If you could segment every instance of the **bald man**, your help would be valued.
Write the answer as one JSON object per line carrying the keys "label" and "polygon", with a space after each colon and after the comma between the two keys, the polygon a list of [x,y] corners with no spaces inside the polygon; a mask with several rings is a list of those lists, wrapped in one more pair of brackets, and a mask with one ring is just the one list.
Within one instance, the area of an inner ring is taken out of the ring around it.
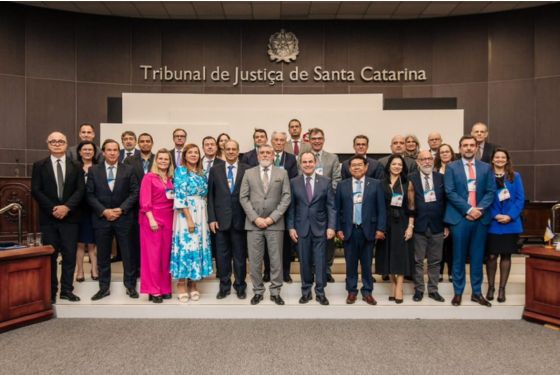
{"label": "bald man", "polygon": [[[391,154],[401,155],[404,158],[407,169],[407,173],[409,174],[417,170],[417,168],[415,160],[405,155],[406,148],[405,145],[406,144],[404,135],[396,135],[392,138],[390,146],[391,150]],[[386,165],[390,156],[388,155],[378,160],[381,165],[382,165],[384,169]]]}
{"label": "bald man", "polygon": [[78,236],[80,213],[79,207],[84,196],[85,189],[84,174],[81,166],[66,155],[68,145],[66,136],[59,132],[53,132],[47,136],[46,142],[50,155],[46,158],[33,163],[31,187],[32,195],[37,202],[39,207],[40,228],[42,233],[42,240],[45,245],[52,245],[55,250],[51,257],[51,302],[55,304],[58,287],[57,270],[57,263],[58,253],[62,255],[61,287],[60,298],[73,302],[81,301],[79,297],[73,294],[73,279],[76,261],[76,249]]}

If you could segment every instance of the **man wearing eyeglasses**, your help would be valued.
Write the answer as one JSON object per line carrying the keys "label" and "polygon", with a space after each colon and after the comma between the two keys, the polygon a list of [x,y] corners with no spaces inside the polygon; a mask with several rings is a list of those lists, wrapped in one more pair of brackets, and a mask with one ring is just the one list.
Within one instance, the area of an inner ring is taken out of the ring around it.
{"label": "man wearing eyeglasses", "polygon": [[39,215],[42,238],[45,245],[52,245],[55,250],[51,257],[51,302],[55,303],[58,289],[57,270],[57,262],[58,254],[62,254],[61,289],[60,298],[73,302],[81,301],[73,292],[73,279],[76,261],[76,249],[78,236],[80,213],[79,207],[82,201],[85,189],[83,171],[80,165],[66,156],[67,148],[67,140],[65,135],[59,132],[52,132],[47,138],[47,146],[51,156],[33,163],[31,187],[32,195],[39,205]]}
{"label": "man wearing eyeglasses", "polygon": [[172,158],[174,169],[181,165],[183,147],[185,146],[187,139],[187,133],[185,129],[178,128],[173,131],[173,138],[174,146],[170,149],[173,157]]}

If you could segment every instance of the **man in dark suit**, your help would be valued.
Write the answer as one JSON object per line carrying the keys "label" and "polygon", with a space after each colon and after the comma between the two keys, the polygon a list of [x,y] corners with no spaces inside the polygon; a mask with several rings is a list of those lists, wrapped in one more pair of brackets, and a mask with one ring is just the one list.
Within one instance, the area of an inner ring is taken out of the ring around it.
{"label": "man in dark suit", "polygon": [[[406,142],[406,138],[401,135],[397,135],[392,138],[390,148],[391,150],[391,154],[395,154],[400,155],[404,158],[407,169],[409,174],[415,171],[418,168],[414,159],[405,155],[406,147],[405,148]],[[384,169],[386,165],[390,156],[391,155],[386,156],[381,158],[380,157],[379,162]]]}
{"label": "man in dark suit", "polygon": [[474,159],[477,147],[475,138],[470,135],[466,135],[461,138],[459,143],[461,158],[447,165],[444,177],[444,182],[447,199],[444,221],[450,225],[453,238],[453,278],[454,296],[452,302],[454,306],[460,306],[465,285],[465,264],[467,255],[470,256],[470,274],[472,293],[471,300],[485,306],[492,306],[482,295],[481,288],[483,279],[482,268],[488,227],[492,219],[490,213],[490,207],[493,202],[496,186],[492,168],[488,164]]}
{"label": "man in dark suit", "polygon": [[119,163],[123,163],[126,159],[140,154],[140,150],[136,149],[137,139],[135,133],[129,130],[127,130],[122,133],[121,137],[121,141],[124,149],[120,150],[119,159]]}
{"label": "man in dark suit", "polygon": [[79,301],[79,297],[73,294],[73,279],[76,262],[76,249],[78,237],[79,221],[79,207],[82,201],[84,193],[84,176],[82,167],[66,156],[67,146],[67,140],[65,135],[59,132],[53,132],[46,138],[50,156],[34,163],[32,170],[31,192],[39,207],[39,217],[43,243],[47,245],[52,245],[55,250],[51,257],[51,302],[55,303],[58,286],[57,273],[57,262],[58,254],[62,254],[61,289],[60,298],[74,302]]}
{"label": "man in dark suit", "polygon": [[243,154],[242,159],[241,157],[241,162],[250,166],[250,167],[254,167],[259,164],[258,157],[258,150],[260,146],[267,144],[268,138],[266,130],[258,128],[254,130],[253,136],[254,144],[254,149],[251,150]]}
{"label": "man in dark suit", "polygon": [[224,162],[223,160],[216,157],[218,148],[216,139],[211,136],[207,136],[203,138],[202,143],[203,154],[202,159],[202,166],[205,175],[208,179],[210,170],[213,166],[219,164],[223,164]]}
{"label": "man in dark suit", "polygon": [[334,191],[329,178],[315,174],[316,162],[316,156],[310,152],[302,152],[300,156],[300,165],[303,175],[290,180],[292,196],[291,204],[288,210],[286,221],[291,240],[296,243],[300,262],[300,272],[302,283],[302,296],[298,303],[306,303],[312,299],[311,288],[315,279],[315,288],[316,300],[322,305],[328,305],[329,302],[325,295],[324,289],[326,285],[327,240],[334,238],[336,226],[336,213],[334,199]]}
{"label": "man in dark suit", "polygon": [[350,160],[350,171],[352,177],[340,182],[336,190],[336,205],[337,217],[336,226],[338,238],[344,242],[344,256],[346,260],[346,289],[348,293],[346,303],[351,304],[355,302],[358,294],[358,261],[362,266],[362,299],[371,305],[376,305],[377,301],[372,297],[373,285],[371,270],[371,265],[373,258],[373,248],[377,239],[384,239],[387,221],[387,215],[385,207],[385,199],[380,181],[366,176],[367,164],[367,159],[362,156],[354,155]]}
{"label": "man in dark suit", "polygon": [[[358,135],[354,137],[353,143],[353,147],[355,151],[355,155],[359,155],[367,158],[367,163],[368,167],[366,172],[366,176],[380,180],[385,178],[383,167],[381,165],[377,160],[367,157],[367,153],[369,145],[369,138],[365,135]],[[352,177],[349,168],[349,160],[347,160],[342,163],[341,171],[342,179],[346,179]]]}
{"label": "man in dark suit", "polygon": [[[94,142],[95,136],[95,131],[93,125],[89,123],[82,123],[79,128],[78,134],[80,142],[87,141]],[[67,152],[67,156],[74,161],[79,161],[78,156],[79,156],[77,150],[77,144],[68,148]],[[98,148],[96,148],[96,153],[93,159],[98,163],[102,162],[103,158],[101,150]]]}
{"label": "man in dark suit", "polygon": [[225,162],[217,164],[211,168],[208,181],[208,219],[211,232],[215,234],[216,242],[216,263],[217,273],[220,283],[217,299],[222,299],[230,294],[231,286],[232,262],[233,260],[234,288],[239,299],[246,299],[246,269],[247,253],[245,223],[245,213],[239,202],[239,195],[241,184],[245,171],[249,166],[238,161],[239,151],[239,144],[233,140],[228,140],[224,147]]}
{"label": "man in dark suit", "polygon": [[438,292],[439,271],[442,258],[444,240],[449,234],[448,228],[444,225],[443,218],[445,210],[445,193],[443,175],[433,171],[434,158],[429,150],[423,150],[418,153],[416,161],[419,170],[410,175],[410,181],[414,186],[416,215],[414,229],[414,250],[415,270],[414,275],[415,293],[412,299],[417,302],[422,301],[425,289],[424,276],[424,259],[427,258],[428,266],[428,297],[439,302],[444,302],[444,298]]}
{"label": "man in dark suit", "polygon": [[91,167],[88,175],[87,188],[87,200],[92,209],[92,222],[95,234],[98,251],[99,283],[99,290],[91,299],[98,300],[110,295],[111,269],[110,257],[113,237],[115,237],[120,248],[122,256],[124,272],[124,284],[126,288],[126,293],[132,298],[138,298],[139,296],[136,290],[137,268],[130,246],[130,233],[134,216],[133,211],[138,199],[139,189],[137,179],[131,167],[118,162],[119,152],[119,145],[117,141],[108,138],[103,144],[102,148],[105,162]]}
{"label": "man in dark suit", "polygon": [[170,148],[170,152],[172,156],[173,165],[175,169],[181,166],[182,155],[183,147],[185,146],[187,139],[187,131],[181,128],[178,128],[173,131],[173,139],[174,145]]}
{"label": "man in dark suit", "polygon": [[479,122],[474,124],[471,131],[471,135],[476,139],[477,149],[475,155],[475,160],[480,160],[486,163],[490,163],[492,155],[494,151],[498,146],[487,141],[489,134],[487,125],[481,122]]}
{"label": "man in dark suit", "polygon": [[372,295],[373,288],[372,271],[373,250],[376,240],[385,238],[386,223],[387,217],[383,189],[380,181],[366,176],[367,164],[367,158],[355,154],[350,160],[350,171],[353,177],[339,182],[336,192],[337,227],[337,236],[343,242],[346,262],[346,289],[348,293],[346,304],[354,304],[357,298],[358,261],[361,265],[362,285],[361,291],[363,300],[370,305],[377,305],[376,301]]}

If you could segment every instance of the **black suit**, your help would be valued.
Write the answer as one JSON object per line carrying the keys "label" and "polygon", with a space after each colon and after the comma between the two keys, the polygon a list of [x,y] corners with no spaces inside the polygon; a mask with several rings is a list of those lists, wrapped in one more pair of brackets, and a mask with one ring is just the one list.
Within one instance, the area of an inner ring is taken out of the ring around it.
{"label": "black suit", "polygon": [[[73,278],[76,261],[76,249],[80,216],[80,206],[85,192],[83,170],[79,164],[66,157],[62,199],[58,199],[58,193],[55,172],[50,155],[48,158],[35,162],[32,171],[31,192],[39,206],[39,217],[41,230],[43,234],[43,243],[54,247],[55,251],[51,257],[51,286],[52,298],[56,295],[58,285],[57,274],[57,261],[58,253],[62,253],[61,295],[73,291]],[[56,218],[52,214],[53,208],[59,205],[66,205],[70,210],[66,217],[61,220]]]}
{"label": "black suit", "polygon": [[227,293],[231,287],[232,260],[233,258],[233,270],[235,278],[234,287],[238,293],[245,291],[246,287],[246,265],[247,253],[245,225],[245,213],[239,202],[239,192],[245,171],[249,166],[240,162],[238,163],[233,192],[230,192],[227,178],[226,163],[222,162],[213,166],[210,171],[208,182],[208,222],[218,222],[219,229],[216,234],[216,258],[217,276],[220,280],[220,290]]}
{"label": "black suit", "polygon": [[[134,218],[133,211],[138,199],[139,189],[137,179],[131,167],[124,164],[118,164],[115,176],[114,189],[110,190],[107,180],[107,173],[104,163],[92,166],[88,172],[87,191],[87,200],[92,209],[92,222],[95,233],[98,250],[99,282],[100,290],[104,291],[109,289],[111,278],[110,258],[113,236],[115,236],[121,251],[124,270],[124,283],[127,288],[136,288],[137,268],[130,247],[130,233]],[[116,221],[108,221],[103,215],[103,210],[113,208],[121,208],[122,214]]]}
{"label": "black suit", "polygon": [[249,165],[250,167],[254,167],[258,165],[259,164],[258,160],[257,149],[255,148],[243,154],[242,159],[241,157],[240,162]]}
{"label": "black suit", "polygon": [[499,147],[498,145],[492,143],[486,142],[484,144],[483,152],[480,160],[482,161],[490,164],[492,155],[495,149]]}
{"label": "black suit", "polygon": [[[179,167],[176,164],[176,159],[177,153],[176,155],[177,150],[176,150],[175,146],[172,146],[172,147],[168,149],[170,153],[172,161],[175,170],[176,169]],[[182,156],[182,151],[181,154]]]}
{"label": "black suit", "polygon": [[[368,167],[365,175],[368,177],[373,178],[380,180],[385,178],[385,173],[383,167],[380,162],[374,159],[367,157]],[[349,165],[350,159],[343,161],[341,168],[341,173],[342,179],[346,179],[352,177],[349,169]]]}
{"label": "black suit", "polygon": [[134,151],[128,151],[132,153],[132,155],[126,158],[125,157],[127,152],[125,149],[121,149],[119,153],[119,157],[118,162],[120,163],[124,163],[125,161],[126,160],[132,157],[136,156],[140,154],[140,150],[136,149],[132,150]]}

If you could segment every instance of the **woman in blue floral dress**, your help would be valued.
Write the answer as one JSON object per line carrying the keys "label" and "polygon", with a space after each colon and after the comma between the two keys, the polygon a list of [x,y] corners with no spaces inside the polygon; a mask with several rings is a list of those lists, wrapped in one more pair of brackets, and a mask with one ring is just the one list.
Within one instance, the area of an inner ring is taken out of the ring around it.
{"label": "woman in blue floral dress", "polygon": [[207,219],[206,199],[207,191],[207,180],[203,173],[199,148],[195,144],[190,144],[185,147],[182,156],[183,166],[177,168],[174,177],[175,194],[174,201],[174,215],[172,249],[170,267],[172,277],[178,280],[177,285],[178,297],[181,303],[187,302],[189,298],[196,302],[200,297],[196,282],[213,273],[212,263],[210,234]]}

